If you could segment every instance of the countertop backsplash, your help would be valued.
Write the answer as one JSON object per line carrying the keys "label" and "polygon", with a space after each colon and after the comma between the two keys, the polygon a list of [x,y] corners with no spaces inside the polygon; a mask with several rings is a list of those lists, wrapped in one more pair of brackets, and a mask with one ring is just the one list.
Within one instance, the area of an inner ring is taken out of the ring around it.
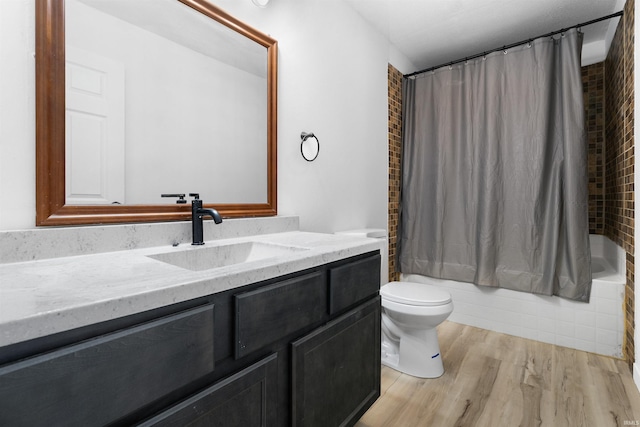
{"label": "countertop backsplash", "polygon": [[[158,246],[191,244],[191,221],[173,222],[63,227],[52,227],[12,231],[0,231],[0,264],[30,261],[80,255],[85,255]],[[204,241],[293,231],[299,230],[299,218],[295,216],[277,216],[271,217],[226,219],[218,226],[209,220],[204,220]]]}

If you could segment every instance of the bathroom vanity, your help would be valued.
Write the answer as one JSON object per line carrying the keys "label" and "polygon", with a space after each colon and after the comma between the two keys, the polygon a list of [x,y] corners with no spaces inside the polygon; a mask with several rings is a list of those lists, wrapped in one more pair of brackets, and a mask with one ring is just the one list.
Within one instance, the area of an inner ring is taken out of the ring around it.
{"label": "bathroom vanity", "polygon": [[[12,313],[0,315],[2,334],[0,353],[0,425],[128,425],[323,426],[353,425],[380,394],[380,255],[377,241],[299,232],[208,242],[209,248],[249,242],[299,249],[201,270],[202,265],[178,266],[171,263],[178,258],[168,255],[159,261],[158,255],[199,250],[190,248],[151,248],[40,261],[0,265],[2,277],[23,281],[22,285],[3,286],[0,295],[5,298],[0,304]],[[17,303],[30,285],[39,299],[68,285],[70,294],[48,307],[36,304],[20,316],[6,304],[11,297]],[[35,283],[37,274],[51,281],[51,287]],[[66,271],[61,278],[50,275],[56,271]],[[82,290],[73,293],[72,288],[82,283]]]}
{"label": "bathroom vanity", "polygon": [[[36,225],[120,224],[0,233],[0,426],[174,425],[277,426],[333,426],[354,424],[380,393],[380,243],[374,240],[297,231],[297,220],[277,216],[277,40],[236,19],[207,0],[185,0],[161,2],[172,9],[156,15],[159,5],[132,13],[104,4],[94,8],[84,2],[36,0]],[[159,99],[149,105],[157,114],[109,117],[114,154],[126,140],[129,152],[158,154],[158,147],[175,147],[177,135],[189,135],[179,140],[181,154],[192,159],[186,182],[160,172],[163,164],[174,165],[175,150],[163,161],[143,155],[136,163],[139,173],[124,174],[119,155],[109,157],[109,184],[82,194],[67,195],[65,183],[85,174],[66,174],[80,167],[90,177],[100,169],[85,159],[67,164],[65,126],[75,126],[66,113],[67,90],[64,75],[77,62],[74,84],[91,81],[98,68],[88,65],[92,57],[107,58],[127,71],[127,84],[117,89],[118,99],[148,99],[150,83]],[[197,218],[185,204],[167,204],[159,198],[169,188],[201,189],[201,193],[217,195],[198,209],[217,209],[224,218],[247,217],[193,232],[193,242],[204,246],[191,247],[190,223],[154,223]],[[190,105],[208,105],[202,111],[223,111],[216,115],[184,120],[184,109],[171,110],[181,102],[161,103],[178,96]],[[233,132],[235,145],[245,147],[249,154],[225,158],[215,141],[226,143]],[[158,52],[158,62],[134,60],[139,51]],[[149,70],[164,69],[167,80],[149,81]],[[193,74],[185,81],[183,63],[193,64]],[[199,132],[194,124],[211,123],[212,117],[220,121]],[[127,177],[145,174],[143,182],[127,181]],[[279,231],[251,233],[265,226]],[[245,91],[220,91],[230,85]],[[171,97],[163,96],[161,88],[169,88]],[[152,116],[163,126],[149,125]],[[237,64],[250,67],[234,73]],[[117,26],[97,26],[115,21]],[[149,129],[160,132],[150,137]]]}

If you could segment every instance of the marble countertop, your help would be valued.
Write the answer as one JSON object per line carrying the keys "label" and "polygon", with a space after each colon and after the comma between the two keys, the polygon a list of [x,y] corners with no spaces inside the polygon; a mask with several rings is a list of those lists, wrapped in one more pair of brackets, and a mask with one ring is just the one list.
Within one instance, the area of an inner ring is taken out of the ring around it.
{"label": "marble countertop", "polygon": [[259,242],[301,248],[275,257],[235,264],[210,270],[192,271],[153,259],[149,255],[174,251],[195,250],[189,245],[183,243],[176,247],[170,245],[103,253],[5,264],[0,265],[0,346],[7,345],[108,320],[215,293],[291,273],[367,252],[383,249],[383,241],[349,236],[294,231],[208,241],[202,248],[244,242]]}

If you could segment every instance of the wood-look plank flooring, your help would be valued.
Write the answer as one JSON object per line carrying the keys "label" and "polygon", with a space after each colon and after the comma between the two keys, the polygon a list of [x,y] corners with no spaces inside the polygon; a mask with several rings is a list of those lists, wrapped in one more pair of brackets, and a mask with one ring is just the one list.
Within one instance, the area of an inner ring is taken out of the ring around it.
{"label": "wood-look plank flooring", "polygon": [[445,371],[442,377],[435,379],[421,379],[402,374],[387,367],[382,366],[381,396],[356,425],[356,427],[474,427],[523,426],[584,427],[629,426],[640,425],[640,395],[625,361],[476,328],[446,321],[437,328]]}

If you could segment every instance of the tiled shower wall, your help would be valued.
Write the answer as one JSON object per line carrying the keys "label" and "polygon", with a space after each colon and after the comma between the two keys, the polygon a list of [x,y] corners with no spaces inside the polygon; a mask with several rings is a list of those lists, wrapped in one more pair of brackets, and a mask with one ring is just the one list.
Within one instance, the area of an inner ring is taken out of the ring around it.
{"label": "tiled shower wall", "polygon": [[396,246],[399,211],[401,168],[402,128],[402,81],[403,77],[402,73],[389,64],[388,69],[388,127],[389,149],[389,199],[388,210],[389,260],[389,281],[399,280],[399,274],[396,270]]}
{"label": "tiled shower wall", "polygon": [[634,107],[633,59],[634,0],[629,0],[626,4],[624,16],[620,22],[605,62],[594,64],[583,68],[582,73],[587,124],[589,159],[589,226],[591,234],[603,234],[625,250],[626,254],[626,280],[624,305],[625,317],[625,336],[623,350],[626,359],[632,364],[634,360],[634,161],[633,115]]}
{"label": "tiled shower wall", "polygon": [[588,160],[589,197],[589,234],[604,234],[604,150],[605,124],[604,73],[605,69],[604,62],[582,67],[582,75],[584,102],[587,126]]}
{"label": "tiled shower wall", "polygon": [[[634,361],[634,242],[633,238],[634,228],[634,151],[633,128],[634,97],[633,66],[634,0],[628,0],[625,7],[625,15],[621,20],[606,61],[582,68],[588,137],[589,199],[589,228],[591,234],[603,234],[626,250],[626,280],[624,304],[625,316],[625,336],[623,354],[631,366]],[[397,280],[395,269],[396,244],[400,182],[400,157],[402,142],[401,128],[402,114],[401,107],[402,85],[402,74],[389,64],[389,243],[389,280]]]}
{"label": "tiled shower wall", "polygon": [[626,360],[632,365],[634,361],[634,202],[634,139],[633,135],[634,93],[633,71],[634,65],[634,0],[628,0],[604,65],[605,99],[604,196],[604,234],[626,251],[626,278],[624,310],[625,314],[625,335],[623,351]]}

